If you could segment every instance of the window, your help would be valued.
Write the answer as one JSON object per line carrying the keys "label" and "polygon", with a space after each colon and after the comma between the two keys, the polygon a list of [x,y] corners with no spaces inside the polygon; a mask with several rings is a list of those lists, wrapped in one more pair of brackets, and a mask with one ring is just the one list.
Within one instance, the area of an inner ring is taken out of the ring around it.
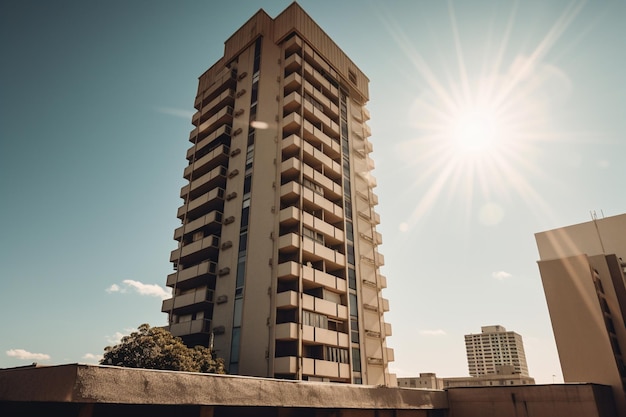
{"label": "window", "polygon": [[355,372],[361,372],[361,365],[360,350],[357,348],[352,348],[352,370]]}

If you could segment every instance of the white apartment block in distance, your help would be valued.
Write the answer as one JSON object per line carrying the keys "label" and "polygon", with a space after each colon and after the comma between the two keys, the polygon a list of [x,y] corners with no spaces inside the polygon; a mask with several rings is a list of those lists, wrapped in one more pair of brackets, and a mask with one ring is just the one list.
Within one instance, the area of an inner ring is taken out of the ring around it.
{"label": "white apartment block in distance", "polygon": [[465,335],[465,342],[469,372],[470,376],[477,377],[492,374],[497,374],[498,367],[506,365],[511,365],[515,373],[525,376],[529,376],[527,364],[521,335],[512,331],[507,331],[503,326],[497,325],[490,326],[482,326],[480,334],[471,334]]}
{"label": "white apartment block in distance", "polygon": [[374,191],[371,133],[367,123],[368,79],[332,40],[295,2],[273,19],[261,9],[225,42],[224,56],[200,76],[187,154],[188,165],[183,172],[187,183],[180,192],[183,203],[177,212],[182,224],[173,234],[179,246],[170,253],[175,272],[166,277],[174,295],[163,302],[162,309],[169,316],[169,330],[190,345],[207,345],[211,339],[217,356],[224,358],[229,373],[262,377],[396,386],[395,376],[388,372],[388,364],[395,356],[386,343],[392,327],[383,318],[390,304],[381,294],[387,283],[380,270],[385,258],[377,251],[382,239],[376,228],[381,219],[374,209],[379,200]]}

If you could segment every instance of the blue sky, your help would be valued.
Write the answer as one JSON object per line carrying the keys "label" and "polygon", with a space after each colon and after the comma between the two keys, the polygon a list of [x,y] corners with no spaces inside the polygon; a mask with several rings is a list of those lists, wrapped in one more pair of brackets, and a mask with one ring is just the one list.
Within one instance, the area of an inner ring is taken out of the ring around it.
{"label": "blue sky", "polygon": [[[381,247],[391,309],[385,318],[394,328],[388,344],[395,349],[396,362],[391,367],[400,377],[435,371],[440,376],[467,376],[463,334],[479,332],[482,325],[500,324],[523,335],[531,375],[542,383],[563,380],[536,262],[535,232],[586,221],[591,210],[609,216],[625,212],[626,90],[623,81],[626,3],[622,1],[388,1],[303,1],[299,3],[370,78],[370,119],[383,243]],[[0,182],[1,270],[0,312],[4,318],[0,340],[0,368],[39,363],[95,362],[106,346],[144,322],[162,326],[167,320],[160,310],[173,240],[188,134],[198,76],[223,55],[223,42],[260,8],[275,17],[290,1],[232,2],[103,1],[7,1],[0,6]],[[490,137],[490,143],[473,144],[475,136]]]}

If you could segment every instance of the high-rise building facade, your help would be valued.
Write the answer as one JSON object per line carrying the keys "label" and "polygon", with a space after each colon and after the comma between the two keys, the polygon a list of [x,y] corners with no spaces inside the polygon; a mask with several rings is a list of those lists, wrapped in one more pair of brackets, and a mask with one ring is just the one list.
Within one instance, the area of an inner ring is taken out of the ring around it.
{"label": "high-rise building facade", "polygon": [[368,111],[368,78],[295,2],[273,20],[261,9],[226,41],[224,56],[200,77],[187,160],[184,177],[188,182],[181,190],[182,205],[177,212],[182,224],[173,234],[179,245],[170,255],[176,271],[167,277],[167,285],[172,288],[173,297],[164,301],[161,309],[169,315],[169,330],[190,345],[213,343],[217,356],[224,358],[230,373],[291,379],[395,385],[395,376],[389,374],[388,363],[393,360],[393,350],[385,346],[392,329],[382,316],[390,308],[381,291],[386,287],[386,278],[379,273],[385,258],[377,251],[382,237],[376,230],[380,216],[373,210],[379,200],[373,191],[377,181],[369,174],[373,168]]}
{"label": "high-rise building facade", "polygon": [[499,373],[498,369],[504,366],[509,365],[513,367],[513,372],[522,376],[529,376],[528,370],[522,338],[518,333],[511,331],[507,331],[503,326],[497,325],[491,326],[482,326],[480,334],[471,334],[465,335],[465,344],[466,348],[469,372],[471,376],[476,377]]}
{"label": "high-rise building facade", "polygon": [[591,221],[535,234],[540,257],[538,263],[560,361],[565,382],[585,382],[598,383],[612,386],[616,404],[621,415],[626,415],[626,368],[625,364],[626,346],[626,245],[626,213],[621,215],[597,219]]}

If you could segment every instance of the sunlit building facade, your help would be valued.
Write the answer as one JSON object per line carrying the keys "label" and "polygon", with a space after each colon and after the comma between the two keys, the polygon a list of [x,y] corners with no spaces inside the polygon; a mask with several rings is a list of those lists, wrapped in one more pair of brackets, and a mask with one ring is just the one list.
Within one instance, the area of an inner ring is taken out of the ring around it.
{"label": "sunlit building facade", "polygon": [[511,331],[507,331],[503,326],[497,325],[491,326],[481,326],[481,333],[465,335],[465,342],[469,372],[472,377],[478,377],[493,374],[497,374],[499,368],[507,365],[512,367],[512,373],[528,377],[529,375],[522,338],[518,333]]}
{"label": "sunlit building facade", "polygon": [[380,220],[374,209],[379,199],[373,191],[377,181],[369,174],[374,167],[367,123],[368,79],[308,15],[295,2],[273,20],[261,9],[226,41],[224,56],[200,77],[191,134],[184,177],[188,182],[179,193],[184,202],[177,212],[182,224],[173,234],[178,243],[170,258],[175,270],[166,280],[174,295],[163,302],[162,311],[168,314],[170,331],[190,345],[213,343],[217,356],[224,358],[230,374],[380,385],[396,385],[395,377],[389,374],[388,363],[393,360],[393,350],[385,345],[392,328],[383,320],[390,303],[381,295],[387,279],[378,270],[385,262],[377,247],[383,242],[376,228]]}
{"label": "sunlit building facade", "polygon": [[603,384],[612,386],[614,396],[620,415],[626,415],[626,368],[625,364],[626,346],[626,236],[626,214],[603,218],[595,218],[591,221],[535,234],[540,257],[538,263],[565,382],[587,382]]}

